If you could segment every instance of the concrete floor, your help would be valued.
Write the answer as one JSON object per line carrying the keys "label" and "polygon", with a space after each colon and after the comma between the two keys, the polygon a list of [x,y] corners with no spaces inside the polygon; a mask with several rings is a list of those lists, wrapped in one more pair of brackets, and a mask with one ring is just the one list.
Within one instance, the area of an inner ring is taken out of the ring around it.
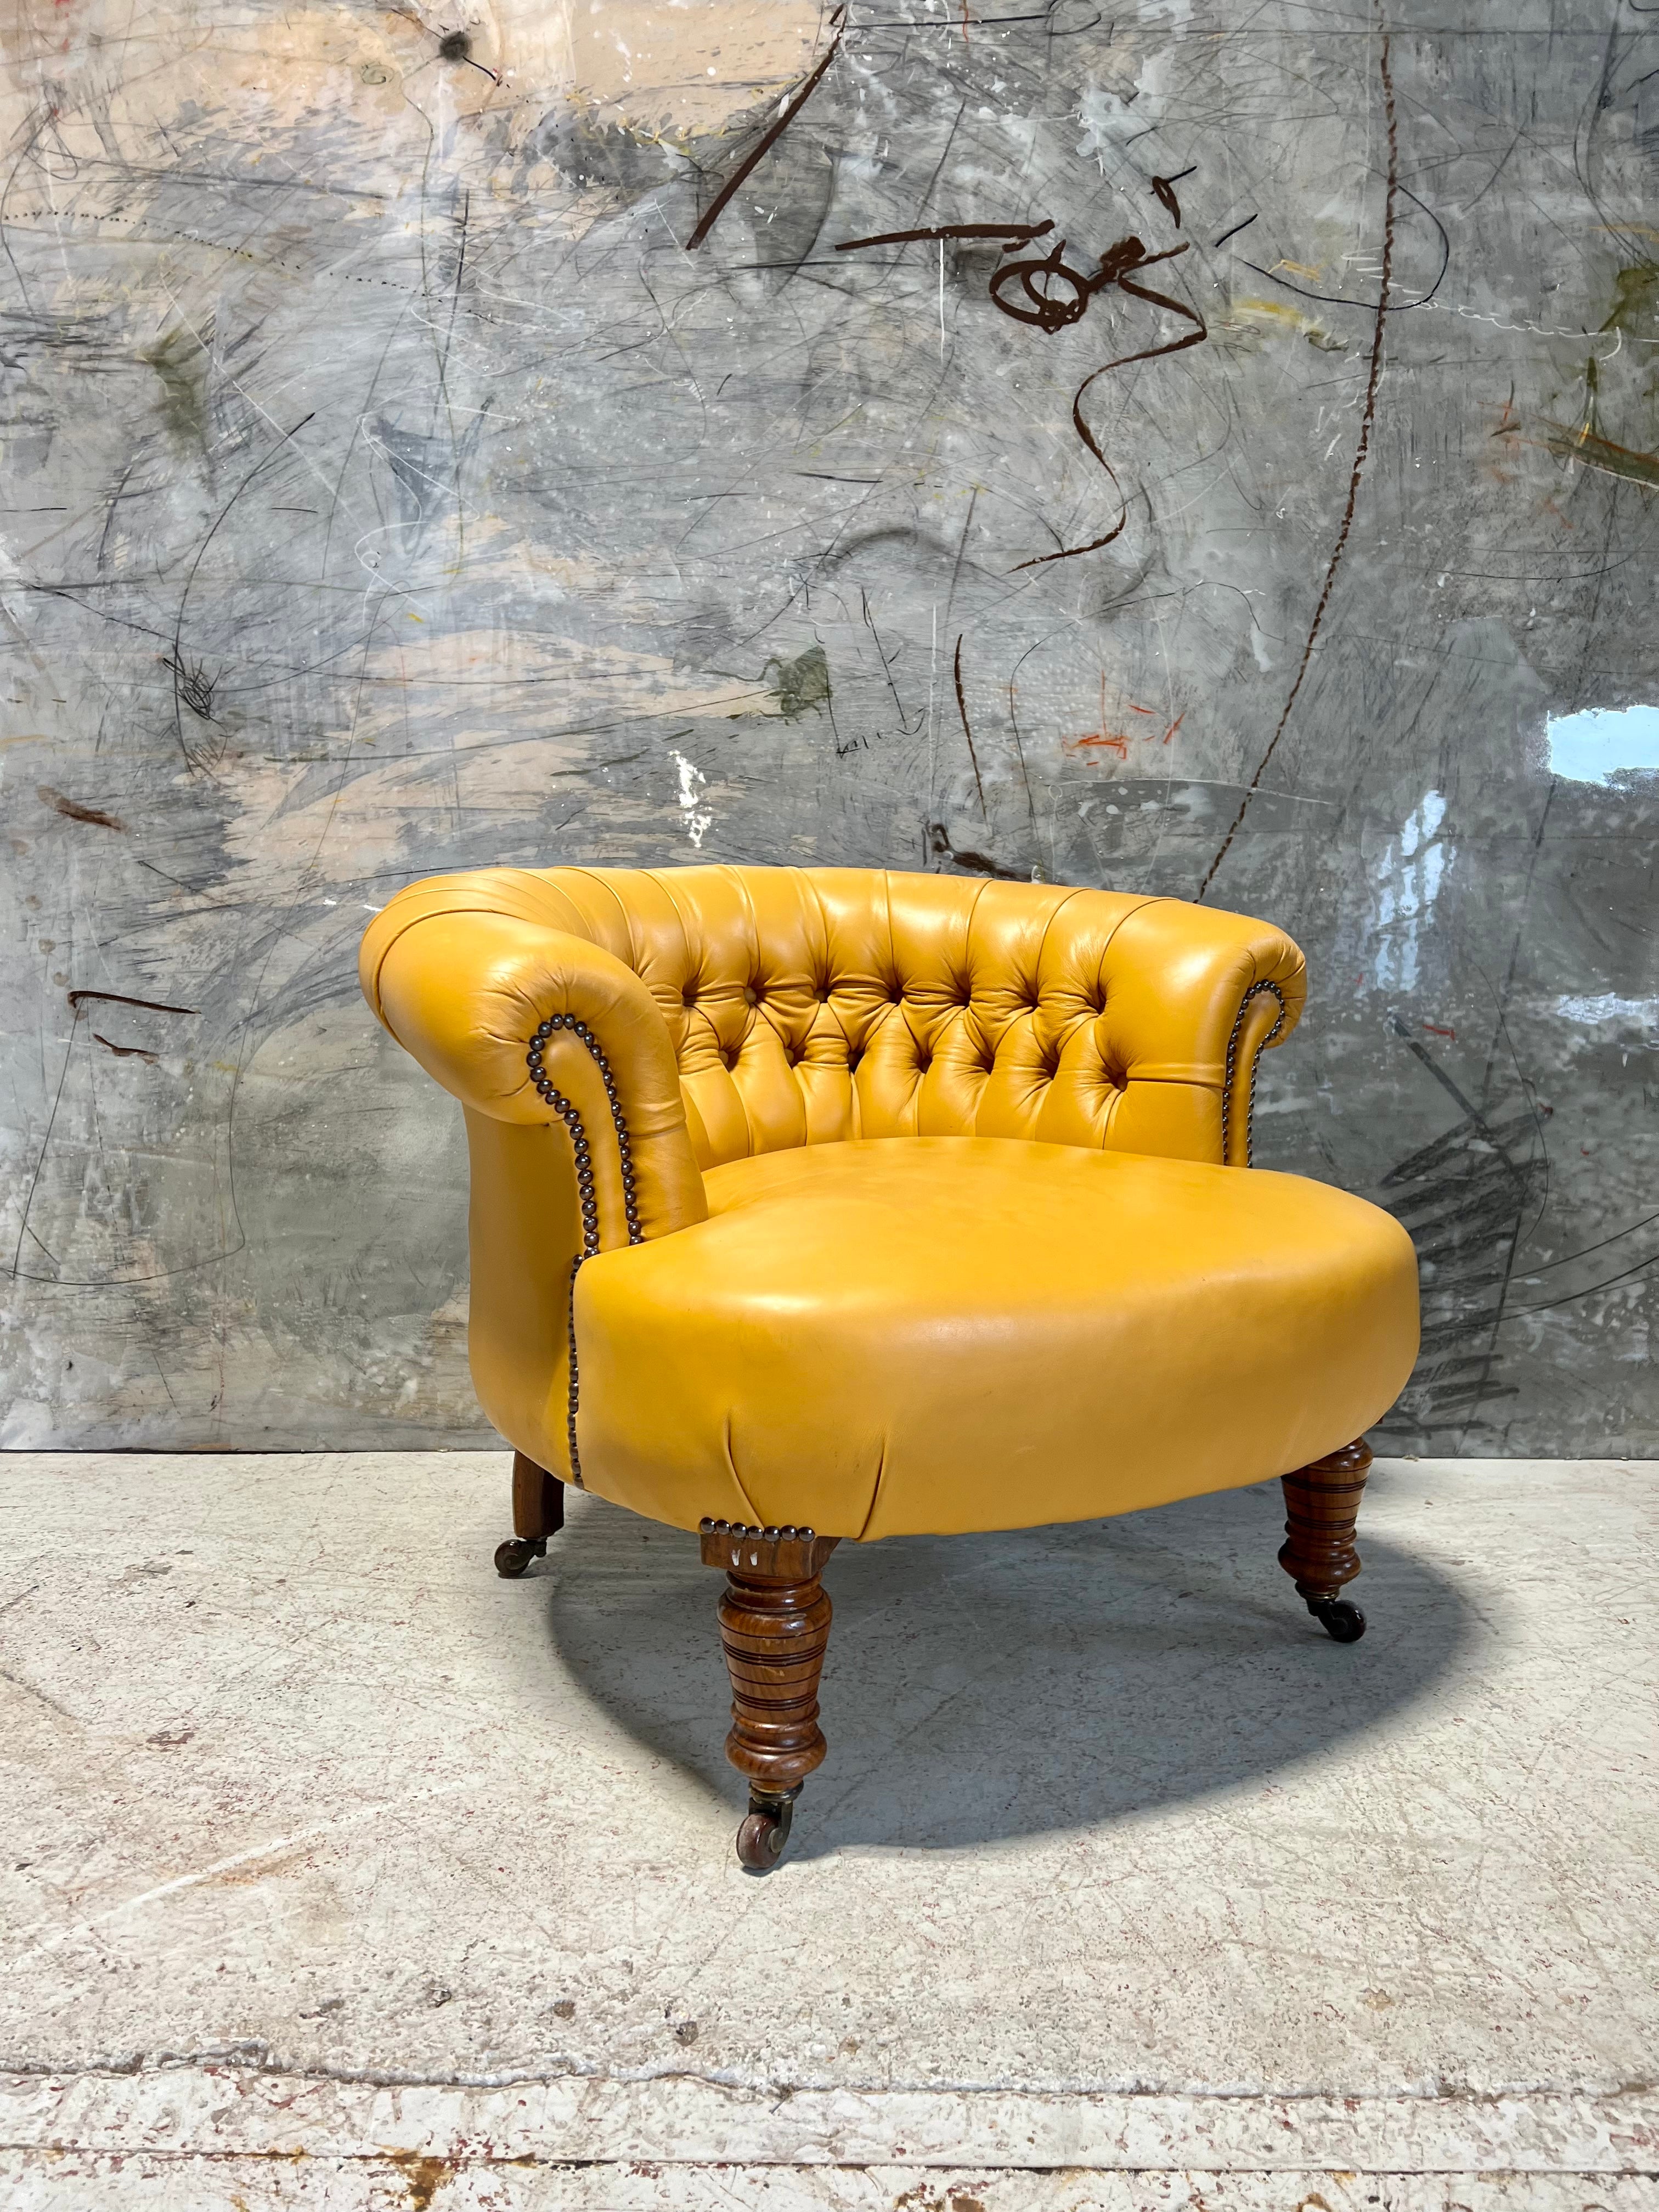
{"label": "concrete floor", "polygon": [[581,1497],[546,1564],[511,1585],[489,1564],[507,1519],[505,1456],[14,1456],[0,1459],[0,2199],[8,2208],[903,2208],[903,2212],[1207,2212],[1653,2211],[1659,2155],[1654,1465],[1392,1462],[1377,1468],[1362,1526],[1368,1638],[1340,1649],[1308,1621],[1274,1562],[1281,1513],[1275,1485],[1115,1522],[1008,1536],[843,1547],[828,1571],[837,1613],[823,1693],[830,1758],[806,1790],[790,1859],[760,1882],[731,1855],[741,1794],[721,1755],[726,1692],[712,1615],[718,1584],[690,1540]]}

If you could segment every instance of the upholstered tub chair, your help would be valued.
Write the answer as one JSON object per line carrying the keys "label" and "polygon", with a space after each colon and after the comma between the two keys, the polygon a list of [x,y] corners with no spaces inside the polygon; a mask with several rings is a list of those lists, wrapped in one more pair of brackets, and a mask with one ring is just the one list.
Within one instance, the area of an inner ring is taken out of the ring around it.
{"label": "upholstered tub chair", "polygon": [[751,1787],[738,1856],[757,1872],[776,1863],[803,1779],[825,1755],[817,1695],[831,1615],[819,1577],[836,1543],[1091,1519],[1282,1476],[1289,1516],[1280,1559],[1310,1612],[1339,1643],[1358,1638],[1364,1618],[1340,1592],[1358,1571],[1354,1522],[1370,1455],[1361,1437],[1404,1385],[1418,1346],[1416,1271],[1411,1242],[1390,1216],[1324,1183],[1250,1168],[1252,1091],[1260,1052],[1287,1036],[1304,1002],[1303,957],[1276,927],[1167,898],[879,870],[698,866],[652,872],[495,869],[417,882],[379,913],[362,941],[362,988],[380,1020],[463,1107],[471,1153],[471,1366],[483,1410],[514,1448],[514,1534],[495,1555],[502,1575],[521,1575],[561,1526],[566,1483],[700,1536],[703,1560],[726,1574],[718,1613],[734,1700],[727,1753]]}

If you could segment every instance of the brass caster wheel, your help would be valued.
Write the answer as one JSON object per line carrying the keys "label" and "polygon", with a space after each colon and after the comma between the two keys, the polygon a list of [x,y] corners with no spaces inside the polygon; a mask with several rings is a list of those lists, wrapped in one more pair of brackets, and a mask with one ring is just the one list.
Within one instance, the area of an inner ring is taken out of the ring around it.
{"label": "brass caster wheel", "polygon": [[781,1797],[767,1797],[751,1793],[749,1812],[738,1827],[736,1846],[738,1857],[746,1870],[761,1875],[768,1874],[779,1863],[790,1833],[796,1791]]}
{"label": "brass caster wheel", "polygon": [[523,1538],[515,1536],[504,1540],[495,1551],[495,1565],[498,1575],[505,1578],[519,1578],[525,1575],[532,1559],[546,1556],[546,1539]]}
{"label": "brass caster wheel", "polygon": [[1308,1607],[1333,1639],[1342,1644],[1354,1644],[1364,1635],[1366,1626],[1366,1617],[1358,1606],[1346,1600],[1310,1601]]}

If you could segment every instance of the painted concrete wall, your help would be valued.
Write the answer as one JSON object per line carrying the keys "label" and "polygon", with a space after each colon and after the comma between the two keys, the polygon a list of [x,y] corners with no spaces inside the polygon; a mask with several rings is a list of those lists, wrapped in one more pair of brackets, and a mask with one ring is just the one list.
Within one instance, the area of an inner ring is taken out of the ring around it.
{"label": "painted concrete wall", "polygon": [[1653,867],[1659,800],[1657,699],[1653,551],[1659,487],[1659,18],[1632,0],[1475,0],[1309,10],[1283,0],[857,0],[839,17],[794,0],[405,0],[387,7],[25,0],[7,15],[0,349],[6,395],[3,1089],[4,1443],[371,1444],[484,1439],[464,1370],[464,1157],[456,1110],[369,1023],[352,969],[366,915],[413,875],[492,861],[851,860],[1155,889],[1273,916],[1308,950],[1313,1008],[1266,1080],[1257,1159],[1332,1179],[1399,1209],[1425,1259],[1425,1357],[1389,1441],[1437,1451],[1650,1452],[1659,1425],[1649,1335],[1659,1221],[1659,983]]}

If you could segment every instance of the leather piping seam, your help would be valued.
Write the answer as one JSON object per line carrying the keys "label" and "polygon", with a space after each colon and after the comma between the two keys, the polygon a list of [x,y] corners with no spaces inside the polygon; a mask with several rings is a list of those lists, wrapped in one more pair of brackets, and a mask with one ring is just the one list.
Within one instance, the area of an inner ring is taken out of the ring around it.
{"label": "leather piping seam", "polygon": [[[759,975],[761,958],[761,932],[752,898],[739,868],[727,864],[721,870],[738,891],[748,927],[751,984],[746,988],[753,988],[752,979]],[[757,1156],[757,1129],[745,1097],[735,1083],[734,1072],[728,1069],[744,1121],[746,1140],[745,1158],[752,1158]],[[753,1036],[762,1017],[758,1002],[750,1008],[750,1020],[743,1041],[745,1045]],[[744,1047],[738,1046],[739,1059]]]}
{"label": "leather piping seam", "polygon": [[[852,1140],[862,1138],[860,1107],[855,1070],[851,1062],[853,1042],[839,1013],[832,1016],[848,1056],[849,1107],[848,1125]],[[806,879],[817,911],[824,956],[823,974],[827,985],[831,959],[831,927],[817,871],[803,870],[800,874]]]}
{"label": "leather piping seam", "polygon": [[1245,1114],[1245,1167],[1253,1167],[1254,1073],[1261,1052],[1277,1040],[1289,1016],[1284,994],[1273,981],[1260,981],[1244,993],[1228,1041],[1224,1075],[1221,1141],[1222,1164],[1228,1164],[1231,1109],[1238,1044],[1247,1012],[1253,1000],[1265,994],[1273,996],[1279,1011],[1273,1024],[1252,1056],[1247,1076],[1249,1090]]}
{"label": "leather piping seam", "polygon": [[[1112,923],[1100,948],[1100,967],[1096,973],[1103,1003],[1096,1012],[1079,1016],[1061,1047],[1061,1058],[1074,1036],[1103,1018],[1106,995],[1103,964],[1117,937],[1127,924],[1153,906],[1171,902],[1158,895],[1146,895]],[[1045,922],[1038,952],[1039,972],[1052,929],[1065,907],[1080,895],[1081,887],[1071,887]],[[1105,1139],[1114,1115],[1127,1091],[1129,1079],[1127,1070],[1123,1084],[1110,1085],[1115,1096],[1106,1107],[1101,1130],[1101,1149],[1105,1149]],[[1048,1078],[1049,1089],[1054,1079]]]}
{"label": "leather piping seam", "polygon": [[564,1123],[571,1140],[582,1224],[583,1243],[570,1268],[568,1310],[568,1370],[567,1426],[568,1457],[574,1486],[584,1488],[577,1438],[580,1388],[574,1313],[575,1284],[581,1267],[601,1249],[592,1154],[581,1112],[546,1076],[543,1061],[546,1046],[555,1031],[568,1029],[579,1038],[594,1060],[603,1081],[611,1111],[620,1162],[629,1244],[636,1245],[645,1241],[639,1219],[629,1135],[607,1058],[589,1026],[575,1017],[559,1012],[544,1018],[529,1040],[526,1060],[533,1088]]}
{"label": "leather piping seam", "polygon": [[755,1516],[755,1526],[764,1526],[764,1518],[750,1498],[736,1468],[732,1437],[732,1414],[728,1409],[723,1426],[722,1436],[726,1463],[733,1486],[743,1503],[746,1511]]}
{"label": "leather piping seam", "polygon": [[[647,872],[664,896],[681,933],[681,945],[687,978],[701,976],[708,949],[708,934],[700,912],[696,939],[685,911],[666,876],[691,871],[653,871]],[[686,1042],[689,1046],[692,1018],[701,1018],[707,1026],[716,1051],[716,1064],[732,1079],[733,1071],[727,1064],[714,1024],[702,1009],[700,992],[697,1006],[682,1009],[686,1018]],[[743,1157],[754,1158],[754,1130],[747,1106],[733,1079],[732,1085],[744,1118],[747,1148]],[[680,1048],[675,1047],[676,1071],[683,1092],[686,1071],[681,1060]],[[736,870],[724,864],[711,865],[708,872],[728,878],[735,876]]]}

